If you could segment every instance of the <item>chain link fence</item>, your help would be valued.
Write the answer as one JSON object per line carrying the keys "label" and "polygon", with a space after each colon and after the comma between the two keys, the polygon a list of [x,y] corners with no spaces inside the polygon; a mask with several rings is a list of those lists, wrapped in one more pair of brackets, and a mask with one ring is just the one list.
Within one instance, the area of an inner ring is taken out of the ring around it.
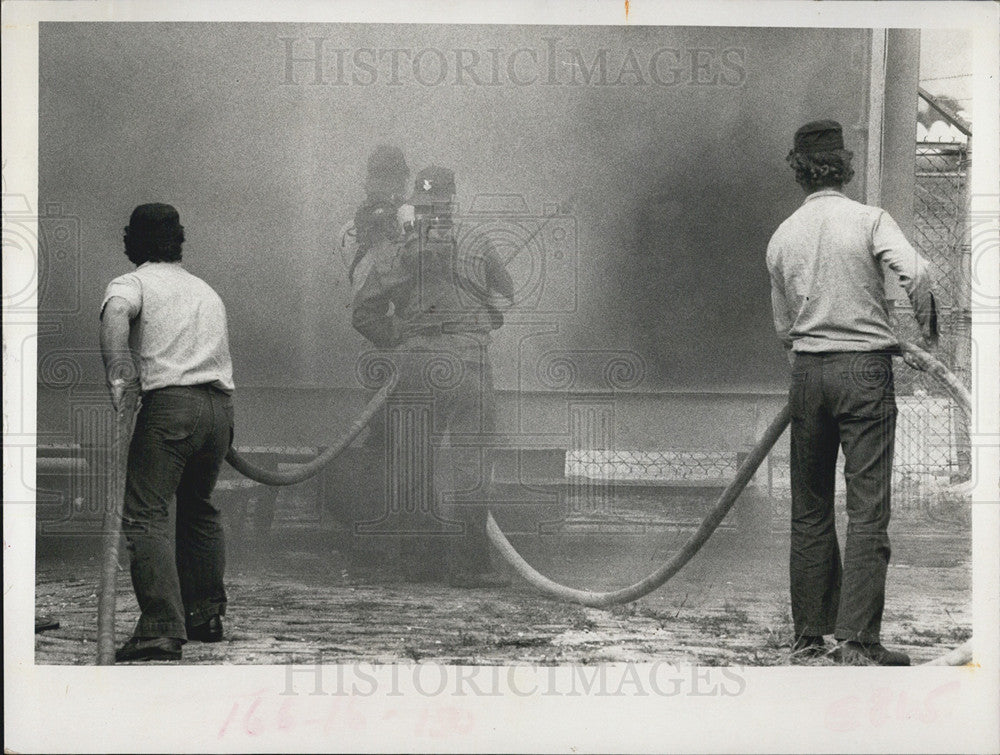
{"label": "chain link fence", "polygon": [[625,484],[654,484],[660,482],[708,483],[736,475],[736,454],[719,451],[687,451],[673,450],[651,451],[627,450],[574,450],[567,454],[568,478],[573,479],[588,479],[613,481]]}
{"label": "chain link fence", "polygon": [[[970,244],[967,217],[971,149],[968,142],[916,142],[913,245],[929,263],[939,317],[940,340],[936,356],[971,388],[970,303]],[[950,487],[971,478],[971,452],[967,419],[939,383],[928,376],[908,369],[902,371],[897,386],[900,404],[909,407],[909,412],[901,411],[897,437],[896,499],[925,513],[936,501],[946,508],[952,497],[955,512],[967,516],[965,496],[953,497]],[[905,302],[898,305],[895,315],[897,333],[909,340],[917,340],[917,328]]]}
{"label": "chain link fence", "polygon": [[[969,246],[966,214],[970,149],[966,143],[916,142],[913,244],[929,264],[939,316],[940,342],[935,355],[969,385],[971,363],[969,340]],[[958,485],[971,477],[968,427],[965,417],[936,380],[895,360],[898,415],[893,473],[894,505],[896,512],[941,522],[962,523],[968,522],[968,497]],[[717,491],[735,475],[740,455],[731,451],[673,449],[609,450],[577,449],[566,454],[566,474],[576,485],[577,506],[582,513],[600,513],[600,509],[634,506],[636,498],[663,503],[669,489],[675,515],[683,505],[685,489],[692,496]],[[790,499],[788,435],[786,431],[756,476],[756,489],[766,492],[777,522],[786,519]],[[897,302],[892,312],[893,326],[902,339],[919,343],[919,332],[908,301]],[[843,496],[841,456],[838,496]],[[645,490],[644,495],[626,495],[629,490]]]}

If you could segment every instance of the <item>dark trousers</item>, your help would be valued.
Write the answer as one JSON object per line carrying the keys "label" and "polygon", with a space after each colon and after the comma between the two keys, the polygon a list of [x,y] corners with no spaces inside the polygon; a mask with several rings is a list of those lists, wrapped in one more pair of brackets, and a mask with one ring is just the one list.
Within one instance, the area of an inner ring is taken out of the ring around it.
{"label": "dark trousers", "polygon": [[[439,499],[439,515],[444,519],[460,525],[463,533],[448,538],[448,568],[453,573],[484,573],[491,570],[490,548],[486,531],[489,497],[492,484],[492,448],[497,444],[495,395],[491,366],[485,358],[480,362],[466,361],[463,383],[456,391],[442,393],[435,419],[442,424],[434,434],[437,457],[442,457],[451,473],[451,491]],[[442,448],[442,430],[447,430],[448,448]]]}
{"label": "dark trousers", "polygon": [[132,582],[141,612],[134,634],[138,637],[170,637],[186,640],[186,625],[201,625],[215,615],[225,614],[226,596],[223,581],[225,560],[224,537],[220,511],[210,500],[221,465],[232,440],[233,412],[230,396],[207,385],[198,386],[173,386],[144,393],[129,452],[122,528],[130,551]]}
{"label": "dark trousers", "polygon": [[[792,504],[790,571],[792,613],[796,636],[834,634],[836,639],[870,643],[879,641],[890,547],[887,529],[890,517],[891,480],[896,414],[891,354],[875,352],[795,354],[789,400],[791,412],[791,482]],[[837,449],[843,448],[848,522],[843,563],[835,530],[834,501]]]}
{"label": "dark trousers", "polygon": [[[490,571],[490,548],[485,530],[492,477],[492,449],[496,444],[496,409],[492,371],[485,346],[466,346],[457,336],[453,342],[439,343],[429,338],[409,342],[392,356],[400,377],[397,389],[389,401],[387,431],[384,436],[389,462],[389,490],[396,489],[405,500],[399,520],[404,530],[414,534],[409,544],[412,558],[442,565],[450,572],[481,573]],[[402,418],[424,416],[424,423]]]}

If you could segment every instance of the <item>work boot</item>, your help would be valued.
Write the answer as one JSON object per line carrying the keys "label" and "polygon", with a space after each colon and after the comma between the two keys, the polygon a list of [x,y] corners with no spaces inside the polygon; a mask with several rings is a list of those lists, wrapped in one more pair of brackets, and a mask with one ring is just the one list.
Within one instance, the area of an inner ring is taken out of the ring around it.
{"label": "work boot", "polygon": [[834,658],[840,665],[859,666],[873,665],[882,666],[910,666],[910,657],[902,652],[889,650],[879,643],[863,643],[855,641],[847,641],[840,644],[834,651]]}
{"label": "work boot", "polygon": [[792,654],[798,658],[816,658],[825,654],[827,650],[825,640],[823,636],[815,635],[800,635],[794,642],[792,646]]}
{"label": "work boot", "polygon": [[180,660],[182,655],[182,640],[168,637],[147,638],[133,637],[127,641],[123,647],[116,651],[115,658],[116,662],[153,661],[159,661]]}
{"label": "work boot", "polygon": [[210,643],[220,642],[223,638],[223,627],[220,615],[214,615],[207,622],[197,625],[190,625],[186,628],[188,640]]}

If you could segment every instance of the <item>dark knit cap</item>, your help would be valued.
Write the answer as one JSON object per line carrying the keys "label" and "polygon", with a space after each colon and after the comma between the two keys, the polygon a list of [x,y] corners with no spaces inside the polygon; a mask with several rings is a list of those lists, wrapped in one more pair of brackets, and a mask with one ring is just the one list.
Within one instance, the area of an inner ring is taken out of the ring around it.
{"label": "dark knit cap", "polygon": [[801,154],[807,154],[821,152],[830,152],[843,149],[844,145],[841,125],[837,122],[832,120],[820,120],[805,124],[796,131],[794,138],[794,152]]}

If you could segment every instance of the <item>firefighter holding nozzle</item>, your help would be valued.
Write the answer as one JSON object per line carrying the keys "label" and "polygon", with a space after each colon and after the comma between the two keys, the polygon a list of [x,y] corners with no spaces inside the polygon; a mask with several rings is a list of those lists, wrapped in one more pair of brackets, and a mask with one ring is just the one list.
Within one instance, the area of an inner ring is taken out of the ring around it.
{"label": "firefighter holding nozzle", "polygon": [[[363,227],[376,229],[369,253],[376,261],[354,298],[352,325],[377,347],[387,349],[398,377],[387,415],[386,436],[391,495],[402,496],[425,512],[417,528],[424,546],[420,564],[412,564],[412,571],[445,578],[455,587],[503,586],[507,580],[492,570],[486,530],[488,492],[492,475],[490,447],[496,444],[496,412],[492,370],[488,352],[492,332],[503,325],[502,309],[514,301],[513,282],[494,246],[481,240],[473,247],[458,242],[453,214],[455,185],[453,170],[432,165],[418,173],[409,206],[404,204],[397,215],[375,205],[371,218],[359,218]],[[440,490],[434,479],[443,472],[452,476],[451,492]],[[446,436],[448,462],[441,467]]]}
{"label": "firefighter holding nozzle", "polygon": [[382,261],[380,251],[385,251],[379,241],[388,238],[396,238],[399,234],[397,214],[412,220],[412,208],[406,205],[405,193],[410,176],[410,170],[401,149],[395,145],[379,144],[367,158],[365,182],[365,199],[357,210],[353,220],[341,229],[339,246],[348,267],[348,277],[355,294],[361,288],[376,261]]}

